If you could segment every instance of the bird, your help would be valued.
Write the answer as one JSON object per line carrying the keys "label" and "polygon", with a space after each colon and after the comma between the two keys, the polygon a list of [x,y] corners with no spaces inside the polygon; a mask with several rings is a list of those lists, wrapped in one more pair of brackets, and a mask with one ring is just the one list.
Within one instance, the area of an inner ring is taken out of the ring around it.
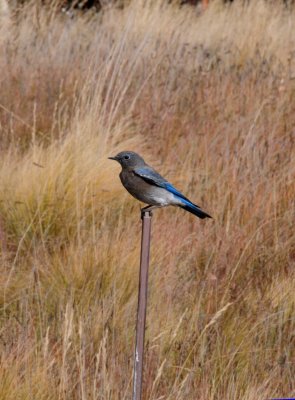
{"label": "bird", "polygon": [[121,165],[122,169],[119,176],[122,184],[125,188],[133,197],[148,205],[141,210],[144,211],[151,211],[156,208],[163,207],[171,205],[180,207],[189,212],[202,219],[207,218],[212,218],[209,214],[202,210],[200,206],[196,205],[187,198],[169,182],[158,173],[155,169],[148,165],[140,155],[132,151],[123,151],[112,157],[107,157],[111,160],[115,160]]}

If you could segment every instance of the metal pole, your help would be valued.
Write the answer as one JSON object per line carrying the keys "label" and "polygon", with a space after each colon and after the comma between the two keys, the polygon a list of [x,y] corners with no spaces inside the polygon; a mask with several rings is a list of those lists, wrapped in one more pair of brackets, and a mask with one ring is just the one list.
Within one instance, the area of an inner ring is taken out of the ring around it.
{"label": "metal pole", "polygon": [[150,244],[151,225],[152,213],[143,209],[141,210],[142,228],[141,250],[139,283],[138,302],[137,316],[136,335],[136,340],[134,360],[133,390],[132,400],[141,400],[142,396],[142,386],[143,368],[144,346],[145,329],[146,319],[147,296],[148,284],[148,270],[149,266]]}
{"label": "metal pole", "polygon": [[206,10],[208,8],[209,0],[202,0],[202,4],[203,10]]}

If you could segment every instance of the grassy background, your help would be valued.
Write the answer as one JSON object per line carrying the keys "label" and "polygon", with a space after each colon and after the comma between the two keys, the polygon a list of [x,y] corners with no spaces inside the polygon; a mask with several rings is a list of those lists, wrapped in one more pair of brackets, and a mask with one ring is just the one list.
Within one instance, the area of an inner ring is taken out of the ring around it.
{"label": "grassy background", "polygon": [[119,182],[119,166],[106,158],[122,150],[136,150],[215,219],[202,221],[181,210],[169,208],[154,213],[152,239],[144,394],[144,400],[203,400],[238,399],[253,400],[295,395],[295,275],[295,214],[295,14],[275,3],[252,1],[245,7],[238,1],[229,8],[215,0],[204,14],[197,14],[193,8],[182,8],[158,2],[133,1],[128,8],[70,18],[30,3],[0,26],[0,35],[0,150],[1,332],[0,400],[130,399],[132,372],[140,238],[139,203],[126,193]]}

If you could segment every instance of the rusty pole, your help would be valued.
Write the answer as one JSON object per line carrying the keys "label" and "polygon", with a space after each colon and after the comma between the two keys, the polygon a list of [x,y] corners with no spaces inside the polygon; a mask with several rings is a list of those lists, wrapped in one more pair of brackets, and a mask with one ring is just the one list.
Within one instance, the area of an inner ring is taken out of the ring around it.
{"label": "rusty pole", "polygon": [[202,4],[203,10],[206,10],[208,8],[209,0],[202,0]]}
{"label": "rusty pole", "polygon": [[145,328],[146,320],[147,297],[148,283],[148,270],[149,266],[150,244],[151,226],[152,212],[143,209],[141,210],[142,228],[141,250],[140,265],[139,284],[137,318],[136,331],[136,340],[134,360],[133,385],[133,393],[132,400],[141,400],[142,396],[142,385],[143,369],[144,347]]}

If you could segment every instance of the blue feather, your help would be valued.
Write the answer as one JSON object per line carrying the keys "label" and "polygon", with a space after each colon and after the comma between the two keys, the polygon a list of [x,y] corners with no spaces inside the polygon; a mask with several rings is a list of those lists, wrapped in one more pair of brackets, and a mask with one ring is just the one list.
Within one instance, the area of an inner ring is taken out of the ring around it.
{"label": "blue feather", "polygon": [[212,218],[210,215],[205,212],[199,207],[193,203],[186,199],[181,198],[183,205],[179,206],[187,211],[188,211],[202,219],[205,218]]}
{"label": "blue feather", "polygon": [[165,182],[163,186],[163,187],[171,193],[172,193],[184,200],[188,202],[189,203],[191,202],[180,192],[171,184],[169,182]]}
{"label": "blue feather", "polygon": [[174,195],[181,201],[182,205],[179,206],[187,211],[188,211],[202,219],[207,217],[212,218],[209,214],[205,213],[200,207],[193,203],[180,192],[170,183],[167,181],[158,173],[150,167],[146,166],[141,168],[134,168],[133,173],[140,177],[147,182],[152,185],[160,187],[166,190]]}
{"label": "blue feather", "polygon": [[132,171],[137,175],[139,176],[143,179],[156,186],[161,187],[165,189],[171,193],[189,202],[189,200],[179,191],[170,183],[164,179],[161,175],[149,167],[144,167],[142,168],[136,168]]}

